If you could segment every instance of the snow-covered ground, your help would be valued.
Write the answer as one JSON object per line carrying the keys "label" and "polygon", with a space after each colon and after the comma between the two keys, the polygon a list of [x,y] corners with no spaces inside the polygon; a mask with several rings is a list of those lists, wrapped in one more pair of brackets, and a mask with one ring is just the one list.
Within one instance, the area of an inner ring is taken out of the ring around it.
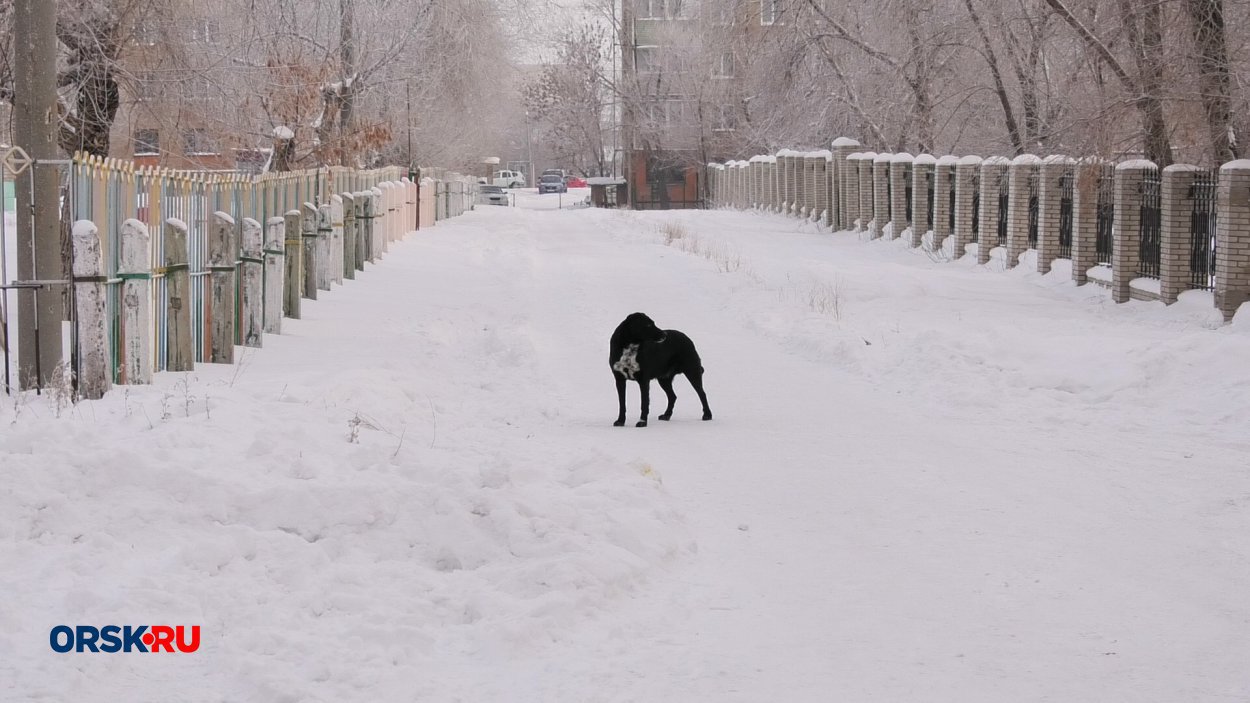
{"label": "snow-covered ground", "polygon": [[[410,237],[355,282],[305,304],[305,315],[233,366],[204,366],[58,412],[48,399],[5,400],[0,420],[0,699],[61,701],[76,697],[193,701],[1230,701],[1250,698],[1250,318],[1222,327],[1206,293],[1185,293],[1180,304],[1112,303],[1101,286],[1073,287],[1066,266],[1047,276],[931,260],[898,244],[823,233],[780,216],[730,212],[545,211],[552,196],[520,193],[517,208],[483,208]],[[680,379],[675,419],[642,429],[611,427],[616,411],[606,340],[621,317],[638,309],[691,335],[702,354],[714,422],[699,422],[695,396]],[[57,624],[201,624],[204,644],[192,655],[54,654],[47,639]]]}

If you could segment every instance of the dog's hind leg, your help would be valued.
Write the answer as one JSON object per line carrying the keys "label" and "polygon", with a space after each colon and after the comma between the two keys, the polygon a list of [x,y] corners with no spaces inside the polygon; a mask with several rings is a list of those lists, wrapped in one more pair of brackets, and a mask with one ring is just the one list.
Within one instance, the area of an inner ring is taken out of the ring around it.
{"label": "dog's hind leg", "polygon": [[641,409],[640,420],[636,423],[636,427],[646,427],[649,410],[649,390],[650,380],[645,378],[639,378],[638,382],[640,390],[641,400]]}
{"label": "dog's hind leg", "polygon": [[666,421],[670,420],[674,408],[676,397],[672,383],[674,378],[671,377],[667,378],[662,378],[658,379],[659,384],[665,393],[668,401],[667,408],[664,413],[658,416],[658,420]]}
{"label": "dog's hind leg", "polygon": [[618,417],[613,424],[618,427],[624,426],[626,418],[626,386],[627,382],[625,377],[618,373],[614,373],[619,407]]}
{"label": "dog's hind leg", "polygon": [[696,392],[702,405],[703,413],[702,420],[707,421],[712,419],[712,413],[709,407],[702,383],[702,377],[703,371],[701,367],[698,371],[692,372],[687,372],[686,375],[690,383]]}

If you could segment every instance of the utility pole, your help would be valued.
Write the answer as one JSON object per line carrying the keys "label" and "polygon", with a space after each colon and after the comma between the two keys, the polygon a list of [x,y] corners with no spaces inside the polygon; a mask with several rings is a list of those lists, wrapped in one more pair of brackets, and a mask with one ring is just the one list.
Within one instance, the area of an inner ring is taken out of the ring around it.
{"label": "utility pole", "polygon": [[[17,233],[18,278],[22,281],[59,281],[66,277],[61,257],[57,167],[46,162],[57,159],[56,33],[56,3],[48,0],[15,0],[13,35],[21,45],[15,47],[13,116],[15,141],[34,161],[27,171],[15,177]],[[36,286],[18,290],[19,341],[18,348],[18,384],[24,389],[45,387],[60,360],[65,287],[57,283]]]}

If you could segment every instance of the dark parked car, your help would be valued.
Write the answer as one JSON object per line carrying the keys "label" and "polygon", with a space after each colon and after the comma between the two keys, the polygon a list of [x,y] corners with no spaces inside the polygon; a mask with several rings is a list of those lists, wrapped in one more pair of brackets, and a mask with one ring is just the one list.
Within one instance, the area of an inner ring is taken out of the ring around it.
{"label": "dark parked car", "polygon": [[479,185],[478,188],[477,202],[481,204],[502,205],[506,206],[509,205],[509,196],[500,186],[490,185]]}
{"label": "dark parked car", "polygon": [[563,193],[567,192],[567,186],[562,175],[545,175],[540,178],[539,185],[539,193]]}

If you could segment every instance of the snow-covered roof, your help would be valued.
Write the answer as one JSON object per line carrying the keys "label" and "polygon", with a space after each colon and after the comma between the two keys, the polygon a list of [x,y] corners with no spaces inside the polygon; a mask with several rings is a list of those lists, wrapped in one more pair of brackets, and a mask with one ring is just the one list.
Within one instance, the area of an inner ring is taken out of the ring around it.
{"label": "snow-covered roof", "polygon": [[603,185],[622,185],[626,183],[625,179],[620,177],[592,177],[586,179],[588,186]]}

